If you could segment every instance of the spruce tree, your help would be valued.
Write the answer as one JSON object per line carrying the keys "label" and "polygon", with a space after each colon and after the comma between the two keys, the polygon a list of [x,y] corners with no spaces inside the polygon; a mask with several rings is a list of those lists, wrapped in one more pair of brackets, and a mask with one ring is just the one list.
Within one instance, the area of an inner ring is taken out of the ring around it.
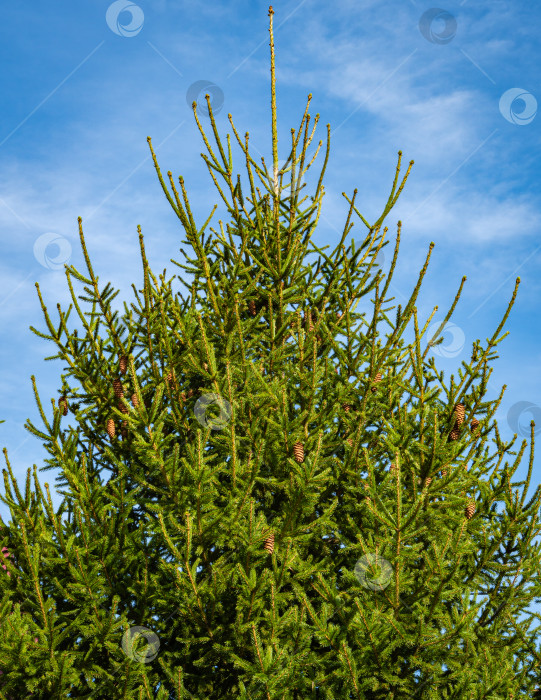
{"label": "spruce tree", "polygon": [[[0,543],[6,556],[1,582],[0,698],[141,698],[215,700],[260,700],[450,698],[533,698],[539,657],[530,623],[516,620],[540,594],[538,546],[533,546],[541,489],[525,504],[533,466],[534,424],[527,482],[510,483],[527,445],[525,440],[513,464],[500,465],[515,443],[503,444],[493,417],[501,400],[483,401],[499,336],[515,300],[519,278],[503,321],[485,347],[477,339],[469,362],[447,388],[428,353],[457,305],[464,282],[438,331],[422,351],[421,342],[435,310],[419,333],[416,300],[434,243],[405,310],[398,306],[393,324],[387,293],[398,256],[401,221],[388,278],[373,264],[389,229],[380,227],[403,189],[412,161],[397,191],[401,152],[389,198],[379,219],[371,226],[344,192],[350,207],[341,240],[329,256],[311,240],[319,219],[330,141],[329,125],[325,160],[314,196],[301,198],[306,156],[319,116],[308,139],[308,104],[285,166],[278,170],[273,25],[273,7],[269,7],[273,166],[258,166],[230,122],[246,158],[250,195],[234,177],[229,134],[226,158],[206,94],[211,121],[222,165],[211,149],[193,102],[194,115],[212,161],[202,154],[233,221],[205,241],[205,230],[216,208],[201,227],[195,224],[181,176],[182,202],[170,171],[171,196],[148,139],[158,178],[195,254],[181,268],[195,275],[187,300],[174,296],[164,271],[158,282],[149,267],[139,226],[144,286],[120,322],[110,306],[118,291],[100,286],[88,256],[80,217],[79,234],[89,276],[66,265],[66,279],[87,337],[67,328],[71,306],[54,325],[36,285],[50,335],[30,329],[55,344],[68,366],[49,422],[32,375],[35,396],[47,433],[26,425],[52,455],[43,470],[57,469],[61,506],[54,511],[48,483],[42,490],[35,465],[22,494],[7,457],[2,501],[10,507],[11,521],[2,525]],[[347,245],[353,211],[368,229],[364,243]],[[82,282],[93,312],[82,313],[70,277]],[[373,290],[374,312],[371,321],[354,309]],[[401,337],[413,315],[416,342],[406,346]],[[309,243],[318,255],[317,266],[306,264]],[[223,176],[231,195],[230,203],[213,173]],[[391,326],[384,340],[377,331],[380,320]],[[487,442],[494,429],[496,452],[490,456]],[[69,411],[77,427],[60,428]],[[472,603],[475,593],[488,596],[486,603]],[[253,169],[267,192],[255,187]],[[301,154],[296,151],[305,125]]]}

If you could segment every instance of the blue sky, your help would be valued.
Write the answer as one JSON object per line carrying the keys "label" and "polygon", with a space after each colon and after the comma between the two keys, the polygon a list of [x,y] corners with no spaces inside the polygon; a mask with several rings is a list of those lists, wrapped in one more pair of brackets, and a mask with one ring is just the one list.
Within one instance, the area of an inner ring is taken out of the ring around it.
{"label": "blue sky", "polygon": [[[309,92],[313,95],[308,113],[321,116],[309,153],[311,157],[322,139],[321,151],[304,181],[313,193],[325,158],[326,124],[331,123],[331,146],[321,218],[313,240],[332,251],[342,234],[353,190],[358,188],[356,207],[372,224],[381,214],[393,181],[398,150],[403,150],[401,178],[411,159],[416,161],[399,201],[386,220],[388,244],[379,259],[388,272],[395,243],[398,219],[402,221],[400,252],[390,291],[403,308],[412,294],[432,240],[436,243],[417,303],[420,327],[439,305],[426,335],[437,330],[466,275],[464,290],[436,355],[436,366],[445,372],[445,384],[469,356],[475,338],[486,344],[506,312],[518,275],[521,279],[515,304],[503,330],[510,333],[498,346],[486,400],[496,399],[504,383],[508,385],[495,418],[503,440],[530,441],[530,420],[541,432],[540,317],[541,241],[539,179],[540,148],[538,8],[524,2],[451,2],[437,9],[416,0],[402,2],[294,0],[274,3],[279,159],[287,157],[291,144],[290,127],[298,130]],[[263,3],[171,0],[66,3],[37,1],[9,5],[1,25],[2,107],[0,114],[0,326],[3,330],[0,370],[0,442],[22,487],[27,468],[50,457],[41,442],[22,427],[28,419],[44,430],[29,377],[34,373],[44,409],[52,422],[51,397],[58,398],[64,362],[43,362],[58,349],[29,330],[48,332],[35,286],[37,281],[54,324],[58,320],[57,302],[65,313],[72,301],[64,271],[64,262],[87,274],[78,234],[77,216],[81,216],[89,255],[102,289],[108,281],[120,292],[112,304],[120,312],[135,299],[131,283],[142,289],[142,267],[136,226],[140,224],[153,274],[185,274],[169,260],[185,261],[179,250],[186,235],[159,184],[146,139],[150,135],[162,173],[184,178],[194,218],[200,227],[218,203],[211,225],[216,230],[230,219],[200,153],[207,152],[188,103],[195,99],[205,107],[204,93],[210,91],[222,143],[230,133],[235,171],[247,183],[246,165],[226,114],[230,113],[239,136],[249,131],[252,157],[272,162],[268,5]],[[530,451],[528,447],[513,480],[526,478]],[[363,242],[366,229],[357,217],[350,237]],[[539,459],[536,455],[527,501],[538,483]],[[82,333],[83,326],[73,308],[68,324]],[[209,118],[200,116],[211,145],[215,145]],[[43,472],[39,481],[54,486],[54,472]],[[414,339],[413,319],[403,337],[407,343]],[[172,289],[186,296],[185,288],[175,279]],[[367,300],[356,309],[368,313],[373,306]],[[9,509],[1,503],[0,516],[9,521]],[[84,294],[82,285],[74,280],[76,295]],[[75,424],[71,413],[62,426]],[[207,85],[194,97],[200,80]]]}

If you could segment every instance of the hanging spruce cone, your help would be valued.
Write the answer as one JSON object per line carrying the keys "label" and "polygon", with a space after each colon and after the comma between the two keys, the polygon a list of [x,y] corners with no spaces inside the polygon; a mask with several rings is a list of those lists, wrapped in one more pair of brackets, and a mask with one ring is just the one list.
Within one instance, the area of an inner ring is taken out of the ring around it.
{"label": "hanging spruce cone", "polygon": [[473,501],[471,501],[468,505],[465,510],[465,514],[468,520],[472,518],[475,511],[476,510],[475,505]]}
{"label": "hanging spruce cone", "polygon": [[121,433],[122,437],[124,440],[127,439],[128,432],[127,429],[127,422],[125,419],[122,423]]}
{"label": "hanging spruce cone", "polygon": [[460,427],[464,421],[465,413],[465,406],[461,403],[457,403],[454,409],[454,413],[455,421],[452,429],[449,435],[449,440],[454,441],[458,439],[460,432]]}
{"label": "hanging spruce cone", "polygon": [[[376,383],[380,382],[382,378],[382,374],[378,372],[375,377],[374,382],[375,383]],[[372,385],[371,390],[374,393],[377,389],[377,387],[373,386]]]}
{"label": "hanging spruce cone", "polygon": [[249,311],[249,312],[253,318],[256,314],[256,305],[254,300],[250,300],[248,305]]}
{"label": "hanging spruce cone", "polygon": [[108,419],[107,424],[107,432],[110,438],[113,439],[115,435],[115,429],[114,420],[112,419]]}
{"label": "hanging spruce cone", "polygon": [[465,404],[459,403],[455,405],[454,411],[456,422],[455,424],[457,428],[460,428],[464,421],[465,415]]}
{"label": "hanging spruce cone", "polygon": [[123,397],[124,394],[122,385],[120,379],[116,378],[118,379],[113,380],[113,384],[114,392],[116,397],[119,398]]}
{"label": "hanging spruce cone", "polygon": [[119,399],[118,406],[119,410],[123,413],[128,413],[128,409]]}
{"label": "hanging spruce cone", "polygon": [[264,545],[264,549],[270,554],[272,554],[274,550],[274,543],[275,537],[273,533],[271,533],[270,536],[265,539]]}
{"label": "hanging spruce cone", "polygon": [[127,369],[128,357],[124,355],[120,359],[119,365],[121,374],[123,375],[125,374]]}
{"label": "hanging spruce cone", "polygon": [[347,441],[350,446],[353,446],[353,443],[352,438],[347,438]]}
{"label": "hanging spruce cone", "polygon": [[449,440],[454,441],[455,441],[458,439],[459,435],[459,429],[457,428],[452,428],[454,429],[450,432],[449,439]]}
{"label": "hanging spruce cone", "polygon": [[67,399],[65,396],[61,396],[58,401],[58,408],[62,410],[62,415],[66,416],[68,411],[68,404]]}
{"label": "hanging spruce cone", "polygon": [[137,407],[139,403],[138,398],[136,393],[133,393],[131,397],[131,402],[134,407]]}
{"label": "hanging spruce cone", "polygon": [[478,420],[474,418],[471,421],[470,425],[470,429],[472,433],[478,433],[479,420]]}
{"label": "hanging spruce cone", "polygon": [[294,458],[297,463],[303,463],[304,459],[304,450],[302,442],[298,442],[294,445],[293,450],[294,454]]}
{"label": "hanging spruce cone", "polygon": [[171,381],[173,377],[173,373],[172,370],[170,370],[167,375],[166,378],[166,382],[170,382]]}
{"label": "hanging spruce cone", "polygon": [[344,404],[343,407],[343,409],[345,412],[349,412],[351,408],[352,407],[348,404]]}

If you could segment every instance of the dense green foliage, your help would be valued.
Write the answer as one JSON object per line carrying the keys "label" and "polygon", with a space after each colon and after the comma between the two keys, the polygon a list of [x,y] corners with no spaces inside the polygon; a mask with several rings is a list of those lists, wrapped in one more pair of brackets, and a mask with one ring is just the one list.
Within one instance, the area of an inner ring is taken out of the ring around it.
{"label": "dense green foliage", "polygon": [[[222,164],[213,153],[193,105],[194,114],[212,160],[203,155],[233,222],[205,242],[206,223],[197,229],[180,176],[183,204],[170,172],[171,197],[148,139],[159,180],[195,254],[181,268],[195,275],[188,299],[174,296],[163,272],[159,283],[149,269],[139,228],[145,287],[120,321],[110,307],[116,292],[98,285],[78,223],[88,276],[66,265],[66,279],[87,336],[67,329],[71,307],[55,327],[36,285],[50,335],[31,329],[58,346],[56,357],[68,362],[50,424],[32,379],[46,433],[29,423],[26,429],[44,441],[63,501],[56,513],[34,470],[21,494],[6,456],[3,499],[12,515],[0,538],[10,553],[0,584],[1,698],[142,698],[214,700],[263,700],[445,698],[507,700],[530,695],[538,678],[535,633],[516,619],[540,593],[538,548],[533,546],[541,489],[524,505],[533,465],[533,423],[530,466],[521,499],[511,482],[526,446],[525,441],[513,465],[499,465],[514,443],[504,444],[492,419],[501,400],[483,403],[490,362],[518,288],[497,331],[484,347],[474,342],[471,362],[447,388],[427,352],[441,340],[436,334],[421,351],[421,340],[432,317],[419,332],[415,303],[434,243],[408,305],[391,319],[387,292],[397,260],[401,223],[388,280],[373,262],[385,243],[380,227],[401,193],[412,164],[397,191],[401,153],[391,193],[380,219],[370,226],[347,197],[350,208],[340,243],[329,256],[311,241],[319,216],[330,143],[314,197],[301,199],[310,116],[305,113],[285,167],[278,173],[272,9],[270,13],[273,169],[259,168],[234,130],[246,158],[251,199],[243,193],[239,174],[234,181],[229,134],[226,158],[207,99]],[[346,243],[354,211],[369,231],[360,249]],[[82,312],[70,279],[82,281],[92,313]],[[374,317],[354,312],[359,300],[373,291]],[[407,347],[401,337],[413,315],[416,341]],[[232,196],[229,202],[212,171],[221,174]],[[305,262],[310,244],[318,255],[317,266]],[[380,320],[391,328],[384,341],[377,330]],[[60,430],[68,410],[77,425]],[[449,319],[459,299],[464,280],[438,334]],[[494,429],[496,452],[490,456],[487,442]],[[471,602],[474,592],[489,596],[487,602]],[[267,191],[254,187],[253,168]],[[302,152],[296,151],[306,118]]]}

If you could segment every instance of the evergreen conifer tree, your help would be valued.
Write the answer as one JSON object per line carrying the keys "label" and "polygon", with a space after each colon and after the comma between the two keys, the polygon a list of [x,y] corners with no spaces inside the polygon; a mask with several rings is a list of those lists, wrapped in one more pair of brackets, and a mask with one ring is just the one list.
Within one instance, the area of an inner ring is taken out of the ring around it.
{"label": "evergreen conifer tree", "polygon": [[[486,346],[474,342],[471,362],[447,388],[428,353],[456,306],[466,277],[436,336],[420,347],[432,315],[419,333],[415,303],[434,243],[405,310],[399,305],[392,323],[387,292],[397,260],[401,222],[388,278],[372,268],[388,229],[380,227],[401,193],[413,161],[397,190],[401,152],[390,196],[381,217],[370,226],[351,200],[342,239],[330,256],[311,241],[319,216],[330,140],[315,194],[307,204],[300,187],[308,144],[308,105],[284,169],[278,170],[273,30],[273,9],[269,8],[270,25],[273,168],[258,167],[232,125],[246,158],[251,198],[234,177],[229,136],[226,158],[206,95],[222,165],[212,151],[193,105],[194,115],[213,162],[203,156],[233,222],[210,239],[193,219],[181,176],[182,201],[169,171],[170,194],[148,139],[158,178],[195,254],[182,268],[194,274],[190,297],[178,301],[162,273],[159,284],[150,270],[138,226],[145,286],[120,323],[111,309],[114,289],[100,286],[89,259],[79,218],[79,232],[89,276],[66,265],[66,279],[87,337],[68,331],[69,310],[54,325],[36,285],[50,335],[30,330],[58,345],[58,357],[69,363],[49,424],[32,375],[35,395],[47,433],[28,422],[27,429],[43,441],[51,457],[43,469],[58,468],[62,502],[55,513],[48,484],[42,490],[35,465],[21,494],[5,451],[4,496],[12,517],[0,536],[6,559],[0,578],[0,698],[139,698],[215,700],[263,700],[444,698],[502,700],[533,696],[539,658],[530,624],[516,619],[540,593],[538,547],[533,546],[541,489],[525,504],[533,463],[534,423],[528,476],[521,497],[511,480],[526,447],[525,441],[513,465],[499,466],[514,444],[502,443],[493,416],[501,400],[482,401],[499,335],[516,297],[519,278],[504,319]],[[353,210],[369,230],[362,246],[346,245]],[[83,283],[92,311],[88,320],[77,302],[70,276]],[[372,320],[354,311],[360,299],[375,294]],[[401,337],[413,315],[416,341],[406,347]],[[309,242],[319,255],[316,269],[305,263]],[[230,203],[212,172],[222,175],[232,196]],[[76,419],[76,428],[60,429],[68,411]],[[377,333],[380,319],[391,327],[385,341]],[[496,452],[489,456],[488,438],[494,428]],[[254,186],[253,167],[268,193]],[[489,596],[486,602],[472,603],[475,593]],[[306,118],[301,155],[296,151]],[[284,173],[292,172],[285,197]]]}

